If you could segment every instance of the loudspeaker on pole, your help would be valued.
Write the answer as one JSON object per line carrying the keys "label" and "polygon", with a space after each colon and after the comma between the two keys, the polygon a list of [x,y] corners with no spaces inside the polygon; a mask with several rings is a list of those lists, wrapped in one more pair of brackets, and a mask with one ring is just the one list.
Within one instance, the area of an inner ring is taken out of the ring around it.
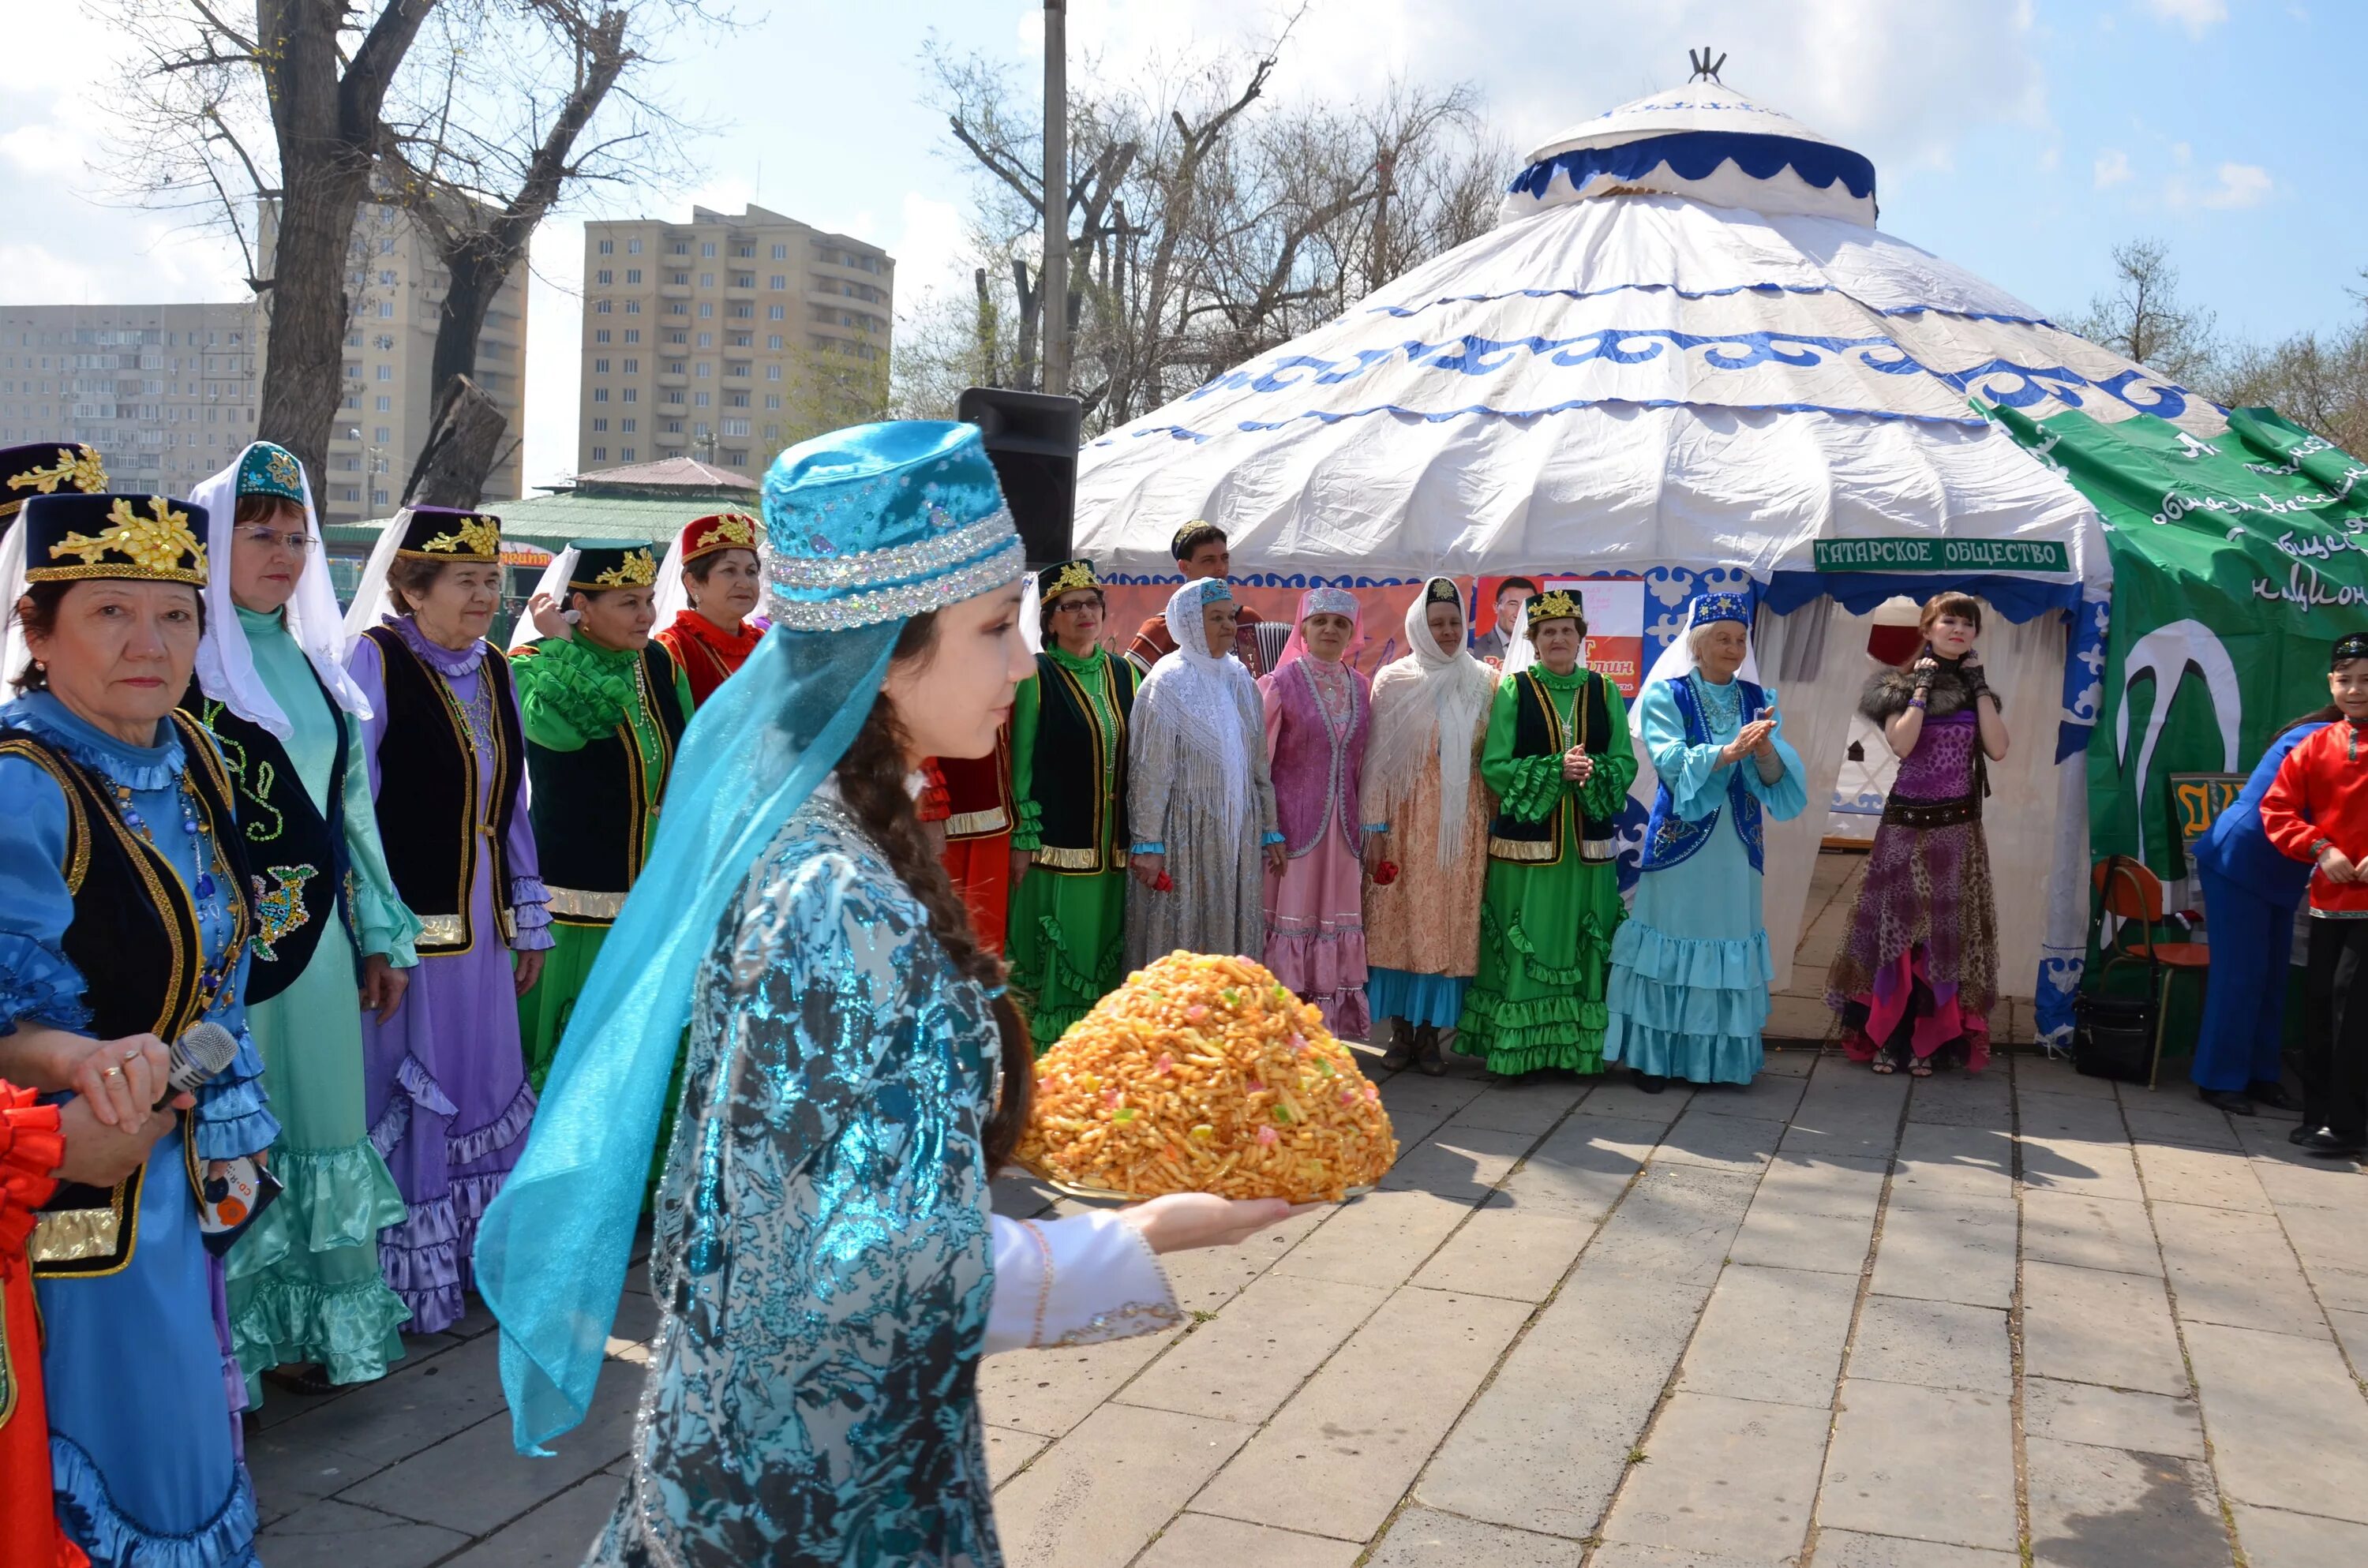
{"label": "loudspeaker on pole", "polygon": [[995,388],[972,387],[962,391],[958,403],[958,418],[977,426],[1023,540],[1030,567],[1038,570],[1071,559],[1076,470],[1083,410],[1077,398]]}

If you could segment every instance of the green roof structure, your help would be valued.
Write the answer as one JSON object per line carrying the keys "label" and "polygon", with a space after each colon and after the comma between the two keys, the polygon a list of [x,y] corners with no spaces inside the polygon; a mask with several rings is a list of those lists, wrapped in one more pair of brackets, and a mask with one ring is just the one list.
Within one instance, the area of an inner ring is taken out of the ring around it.
{"label": "green roof structure", "polygon": [[[692,519],[726,508],[755,509],[759,483],[746,474],[685,457],[672,458],[577,475],[565,485],[545,487],[546,494],[491,505],[484,509],[501,517],[503,540],[554,551],[575,540],[650,540],[664,547]],[[334,554],[359,559],[367,555],[391,517],[324,527],[324,540]]]}

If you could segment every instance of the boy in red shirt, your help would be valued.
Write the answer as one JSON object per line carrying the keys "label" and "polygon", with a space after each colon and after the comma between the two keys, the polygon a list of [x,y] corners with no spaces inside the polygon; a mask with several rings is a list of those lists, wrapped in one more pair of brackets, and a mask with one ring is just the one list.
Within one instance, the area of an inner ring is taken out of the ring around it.
{"label": "boy in red shirt", "polygon": [[2261,803],[2261,822],[2271,842],[2286,857],[2316,864],[2309,889],[2311,924],[2305,971],[2306,1025],[2301,1068],[2305,1089],[2304,1119],[2291,1139],[2310,1153],[2331,1158],[2351,1157],[2368,1148],[2368,988],[2360,983],[2368,962],[2368,632],[2340,638],[2332,651],[2328,688],[2342,717],[2294,748]]}

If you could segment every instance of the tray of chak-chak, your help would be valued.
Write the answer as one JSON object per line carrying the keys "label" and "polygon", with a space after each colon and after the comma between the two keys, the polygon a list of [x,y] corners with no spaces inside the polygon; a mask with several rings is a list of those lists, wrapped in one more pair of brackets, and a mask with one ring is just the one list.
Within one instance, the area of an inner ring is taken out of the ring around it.
{"label": "tray of chak-chak", "polygon": [[1178,1192],[1205,1192],[1231,1198],[1337,1201],[1369,1190],[1395,1160],[1396,1148],[1389,1117],[1352,1052],[1325,1028],[1320,1009],[1295,997],[1263,967],[1247,960],[1177,951],[1132,974],[1037,1061],[1034,1113],[1018,1151],[1019,1163],[1064,1193],[1086,1198],[1137,1199]]}

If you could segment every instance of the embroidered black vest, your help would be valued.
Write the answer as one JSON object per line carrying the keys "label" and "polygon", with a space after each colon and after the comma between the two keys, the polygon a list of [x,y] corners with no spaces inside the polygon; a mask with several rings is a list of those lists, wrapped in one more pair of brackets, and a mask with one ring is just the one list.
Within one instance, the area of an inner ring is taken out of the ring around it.
{"label": "embroidered black vest", "polygon": [[1129,728],[1137,676],[1132,665],[1104,651],[1104,677],[1116,714],[1116,778],[1105,778],[1103,722],[1092,698],[1077,676],[1046,652],[1037,654],[1040,702],[1030,786],[1039,808],[1040,847],[1032,858],[1037,867],[1062,874],[1088,874],[1105,871],[1114,813],[1117,842],[1125,846]]}
{"label": "embroidered black vest", "polygon": [[506,856],[524,744],[507,660],[488,645],[478,676],[490,684],[495,727],[490,824],[478,817],[480,778],[477,752],[467,733],[458,699],[443,678],[414,653],[394,628],[380,627],[363,632],[381,650],[387,705],[376,816],[393,881],[406,906],[423,922],[416,950],[423,957],[470,951],[480,934],[471,929],[470,894],[480,853],[492,856],[493,902],[503,939],[511,936],[509,905],[511,873]]}
{"label": "embroidered black vest", "polygon": [[[171,1042],[200,1018],[212,1002],[193,894],[166,859],[122,823],[110,783],[26,732],[0,730],[0,756],[18,756],[39,766],[57,782],[66,800],[68,828],[63,868],[74,911],[59,947],[85,979],[89,1036],[104,1040],[148,1032]],[[110,1189],[63,1183],[42,1207],[31,1249],[37,1278],[51,1278],[113,1274],[130,1262],[135,1245],[144,1166]],[[216,868],[233,926],[219,968],[233,976],[252,928],[246,864],[236,825],[231,783],[202,728],[177,711],[172,716],[184,749],[199,819],[217,852]],[[185,1174],[198,1191],[192,1140],[184,1138]]]}
{"label": "embroidered black vest", "polygon": [[[643,838],[650,801],[645,795],[645,758],[632,724],[620,722],[606,735],[591,739],[574,752],[552,750],[529,740],[526,744],[531,786],[530,810],[541,877],[552,893],[551,915],[559,924],[604,927],[612,922],[650,847]],[[641,652],[645,697],[661,739],[657,770],[662,788],[685,726],[675,687],[675,665],[664,648],[654,641]],[[571,892],[594,895],[589,899],[570,899]]]}
{"label": "embroidered black vest", "polygon": [[[1722,812],[1715,808],[1699,822],[1689,822],[1676,814],[1670,791],[1665,780],[1659,783],[1645,836],[1639,869],[1649,872],[1678,865],[1699,851],[1716,829]],[[1763,870],[1764,824],[1760,802],[1745,783],[1742,763],[1732,767],[1726,792],[1735,829],[1745,846],[1752,869]],[[1714,741],[1702,714],[1690,680],[1680,679],[1668,683],[1691,745],[1708,745]],[[1766,710],[1764,688],[1738,677],[1741,724],[1749,725]]]}
{"label": "embroidered black vest", "polygon": [[[1530,671],[1516,675],[1515,757],[1559,756],[1577,744],[1591,756],[1608,755],[1613,744],[1628,744],[1626,733],[1613,734],[1603,676],[1588,670],[1574,704],[1577,734],[1568,734],[1545,689]],[[1580,858],[1591,862],[1610,862],[1616,855],[1615,824],[1582,815],[1572,794],[1567,792],[1545,818],[1530,822],[1501,812],[1491,825],[1491,858],[1530,863],[1557,863],[1563,858],[1565,819],[1578,820]]]}
{"label": "embroidered black vest", "polygon": [[309,966],[328,918],[343,919],[352,938],[343,805],[348,747],[344,716],[308,662],[306,671],[336,725],[336,743],[327,790],[327,813],[316,809],[281,741],[264,727],[240,717],[192,684],[180,707],[213,733],[241,805],[240,830],[251,868],[249,886],[256,917],[245,1000],[251,1006],[269,1000],[288,988]]}

